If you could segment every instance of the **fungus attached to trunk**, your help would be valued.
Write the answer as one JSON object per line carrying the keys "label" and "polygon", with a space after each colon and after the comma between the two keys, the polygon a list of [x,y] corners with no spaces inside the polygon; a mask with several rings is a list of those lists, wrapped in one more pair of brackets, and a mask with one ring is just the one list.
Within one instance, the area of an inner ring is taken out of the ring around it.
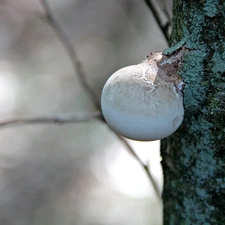
{"label": "fungus attached to trunk", "polygon": [[183,101],[183,89],[184,83],[178,73],[178,68],[180,64],[183,53],[181,50],[170,56],[165,55],[161,52],[154,52],[149,55],[146,60],[139,64],[125,67],[117,71],[109,78],[104,87],[102,92],[101,101],[102,112],[107,123],[111,128],[113,130],[119,134],[130,139],[142,141],[151,141],[165,138],[175,132],[182,122],[184,114]]}

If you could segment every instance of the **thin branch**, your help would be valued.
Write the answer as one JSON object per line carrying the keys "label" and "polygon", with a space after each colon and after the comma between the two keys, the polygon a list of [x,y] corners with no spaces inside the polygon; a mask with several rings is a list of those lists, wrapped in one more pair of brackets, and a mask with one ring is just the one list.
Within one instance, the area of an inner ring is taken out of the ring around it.
{"label": "thin branch", "polygon": [[100,105],[99,100],[97,96],[93,90],[91,89],[86,80],[86,76],[83,69],[82,65],[78,58],[78,56],[74,47],[71,41],[66,33],[60,24],[55,17],[49,5],[46,0],[40,0],[41,3],[44,9],[46,14],[45,16],[47,20],[50,25],[55,31],[65,48],[72,61],[73,66],[79,80],[82,85],[90,98],[94,104],[97,108],[98,109],[100,109]]}
{"label": "thin branch", "polygon": [[164,14],[168,22],[172,20],[167,9],[165,8],[167,8],[166,5],[166,0],[161,0],[163,1],[157,1],[156,3]]}
{"label": "thin branch", "polygon": [[165,25],[163,25],[159,14],[152,1],[153,0],[145,0],[145,2],[151,11],[156,21],[164,36],[168,44],[169,44],[169,36],[168,31],[169,25],[168,21]]}
{"label": "thin branch", "polygon": [[[90,121],[95,119],[104,120],[102,114],[99,112],[94,112],[96,113],[69,114],[55,115],[39,117],[23,118],[11,119],[0,122],[0,128],[4,128],[6,127],[23,125],[36,124],[59,124],[72,123],[85,122]],[[119,139],[123,142],[129,151],[140,164],[143,168],[147,174],[149,178],[158,197],[161,199],[161,197],[159,189],[152,176],[148,168],[148,165],[145,165],[135,152],[127,141],[121,136],[117,134],[116,134]]]}
{"label": "thin branch", "polygon": [[[46,0],[40,0],[42,5],[45,10],[46,14],[46,18],[48,22],[53,28],[65,47],[72,61],[73,65],[78,77],[80,82],[88,94],[90,98],[97,108],[101,110],[98,98],[94,92],[89,86],[86,80],[84,71],[82,65],[79,60],[77,54],[73,45],[71,41],[59,23],[54,16],[52,11],[49,5]],[[62,117],[48,118],[49,117],[43,118],[37,118],[13,120],[0,123],[0,126],[17,125],[36,123],[62,123],[77,122],[81,122],[96,118],[105,121],[101,113],[88,115],[81,117],[76,116],[71,118],[66,117],[66,118]],[[121,136],[117,135],[120,140],[125,144],[129,151],[137,160],[146,172],[149,178],[158,197],[161,199],[161,195],[159,189],[156,184],[149,170],[147,165],[145,165],[134,151],[127,141]]]}
{"label": "thin branch", "polygon": [[153,177],[152,176],[150,170],[149,172],[149,168],[148,165],[144,164],[143,162],[135,152],[131,146],[126,139],[121,136],[117,134],[116,134],[118,138],[122,141],[129,151],[139,163],[142,166],[148,177],[149,178],[152,185],[156,194],[160,200],[161,202],[161,195],[160,190]]}
{"label": "thin branch", "polygon": [[80,122],[84,122],[96,119],[102,119],[102,114],[99,112],[95,112],[95,113],[69,114],[55,115],[39,117],[25,118],[11,119],[4,121],[0,122],[0,128],[12,126],[24,125],[33,124],[51,124],[49,123],[56,124],[75,123]]}
{"label": "thin branch", "polygon": [[[38,117],[11,119],[0,122],[0,128],[3,128],[12,126],[16,126],[33,124],[57,124],[74,123],[92,121],[90,120],[98,119],[103,120],[102,114],[99,112],[94,112],[96,113],[69,114],[55,115],[39,117]],[[129,151],[140,164],[142,166],[150,180],[157,195],[161,200],[161,195],[159,189],[150,172],[148,168],[148,165],[145,165],[135,152],[126,139],[125,139],[121,136],[117,134],[116,134],[119,139],[123,142]]]}

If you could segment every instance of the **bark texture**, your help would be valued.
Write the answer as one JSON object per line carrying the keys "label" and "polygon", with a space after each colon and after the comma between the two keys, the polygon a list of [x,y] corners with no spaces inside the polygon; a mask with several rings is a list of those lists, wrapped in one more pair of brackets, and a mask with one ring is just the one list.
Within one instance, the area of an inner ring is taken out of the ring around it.
{"label": "bark texture", "polygon": [[209,225],[213,224],[220,225],[225,225],[225,1],[221,0],[174,0],[173,13],[173,29],[171,37],[171,47],[165,51],[168,54],[183,45],[187,48],[191,50],[184,56],[181,74],[186,85],[184,95],[185,117],[182,125],[176,133],[165,140],[162,141],[161,146],[162,163],[164,174],[164,188],[163,192],[164,210],[164,225]]}

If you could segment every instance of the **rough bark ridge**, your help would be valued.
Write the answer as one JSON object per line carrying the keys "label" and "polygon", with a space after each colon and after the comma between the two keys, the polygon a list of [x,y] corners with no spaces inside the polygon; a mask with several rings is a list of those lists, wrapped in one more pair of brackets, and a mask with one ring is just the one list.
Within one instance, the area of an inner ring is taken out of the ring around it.
{"label": "rough bark ridge", "polygon": [[222,0],[174,0],[173,13],[174,13],[173,24],[173,29],[171,37],[171,46],[175,46],[166,50],[167,54],[174,51],[178,47],[183,45],[192,50],[185,55],[181,75],[186,85],[184,96],[185,114],[185,118],[182,125],[176,133],[162,142],[161,147],[162,163],[164,174],[164,188],[163,192],[164,208],[164,225],[185,225],[202,224],[207,225],[212,224],[221,225],[225,225],[225,2]]}

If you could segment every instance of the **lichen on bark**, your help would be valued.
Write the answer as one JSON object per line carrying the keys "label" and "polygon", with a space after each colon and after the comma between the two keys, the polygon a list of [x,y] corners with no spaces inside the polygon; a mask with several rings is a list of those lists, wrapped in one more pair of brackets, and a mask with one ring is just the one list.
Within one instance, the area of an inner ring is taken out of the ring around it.
{"label": "lichen on bark", "polygon": [[185,117],[182,125],[175,134],[166,139],[161,141],[161,147],[162,163],[164,174],[164,188],[163,192],[164,210],[164,224],[167,225],[215,224],[219,225],[225,224],[225,112],[225,2],[221,0],[174,0],[173,13],[173,29],[170,42],[172,48],[166,49],[167,53],[177,50],[173,47],[181,44],[185,47],[191,50],[184,56],[181,75],[186,85],[184,95]]}

